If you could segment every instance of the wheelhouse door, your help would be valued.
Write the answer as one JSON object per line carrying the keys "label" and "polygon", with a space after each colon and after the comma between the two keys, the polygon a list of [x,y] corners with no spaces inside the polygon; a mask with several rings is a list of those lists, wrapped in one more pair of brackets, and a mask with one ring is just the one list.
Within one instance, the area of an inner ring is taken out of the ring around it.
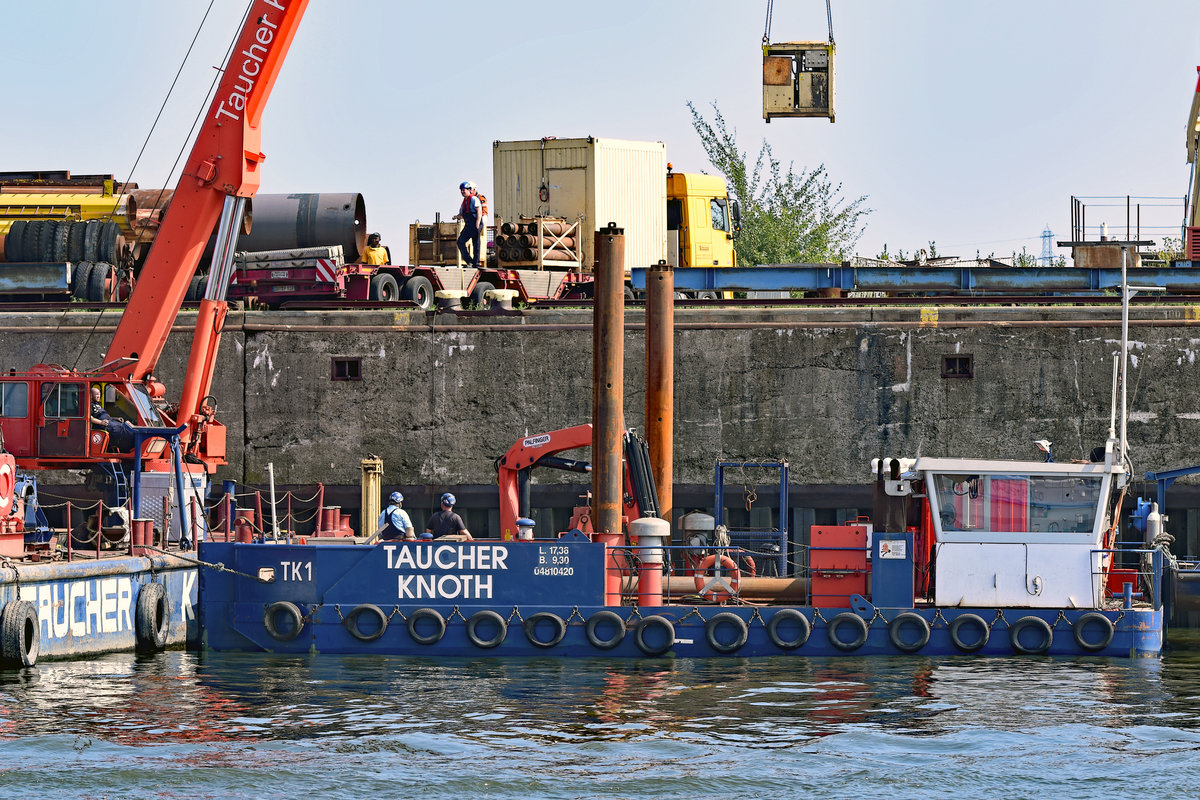
{"label": "wheelhouse door", "polygon": [[87,451],[87,423],[86,384],[74,382],[46,382],[41,384],[41,418],[38,430],[38,456],[45,458],[83,456]]}

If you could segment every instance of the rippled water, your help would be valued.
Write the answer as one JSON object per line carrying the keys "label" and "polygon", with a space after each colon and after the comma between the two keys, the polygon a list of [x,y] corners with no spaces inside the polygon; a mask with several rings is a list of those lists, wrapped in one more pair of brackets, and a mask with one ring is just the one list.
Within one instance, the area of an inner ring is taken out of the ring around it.
{"label": "rippled water", "polygon": [[219,655],[175,652],[146,657],[118,655],[91,662],[45,664],[33,670],[0,673],[0,797],[373,797],[729,798],[778,797],[932,797],[979,798],[1194,797],[1200,794],[1200,635],[1172,635],[1173,650],[1161,661],[1132,662],[1103,659],[922,657],[734,660],[460,660],[452,662],[386,657]]}

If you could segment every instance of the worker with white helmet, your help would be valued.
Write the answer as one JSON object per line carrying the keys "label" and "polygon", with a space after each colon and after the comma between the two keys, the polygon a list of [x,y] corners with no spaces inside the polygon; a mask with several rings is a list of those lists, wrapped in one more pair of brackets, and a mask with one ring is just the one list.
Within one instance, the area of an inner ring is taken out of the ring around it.
{"label": "worker with white helmet", "polygon": [[415,529],[407,512],[402,508],[403,496],[401,492],[395,490],[389,497],[389,505],[379,516],[378,527],[382,529],[380,536],[381,541],[416,540],[416,534]]}
{"label": "worker with white helmet", "polygon": [[473,539],[462,518],[452,510],[457,500],[452,493],[446,492],[441,497],[440,505],[442,509],[431,516],[427,524],[426,532],[436,538],[456,534],[468,541]]}
{"label": "worker with white helmet", "polygon": [[[474,182],[468,180],[460,183],[460,193],[463,198],[458,215],[453,216],[455,220],[463,220],[464,227],[457,240],[458,247],[464,261],[473,268],[479,268],[481,264],[481,242],[486,243],[487,212],[486,199],[478,191]],[[472,250],[468,252],[466,245],[468,241],[472,243]]]}

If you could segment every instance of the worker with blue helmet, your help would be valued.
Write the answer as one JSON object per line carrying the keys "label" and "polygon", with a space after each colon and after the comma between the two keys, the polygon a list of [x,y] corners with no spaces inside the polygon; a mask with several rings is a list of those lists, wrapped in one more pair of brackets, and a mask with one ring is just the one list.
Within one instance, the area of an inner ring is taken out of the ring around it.
{"label": "worker with blue helmet", "polygon": [[441,497],[440,503],[441,507],[439,511],[431,515],[427,524],[426,532],[437,538],[445,536],[456,535],[468,541],[474,540],[461,517],[452,510],[457,500],[452,493],[446,492]]}
{"label": "worker with blue helmet", "polygon": [[377,527],[381,530],[380,537],[381,541],[416,540],[416,535],[415,529],[407,512],[401,507],[404,499],[403,494],[397,490],[390,494],[388,507],[380,514]]}
{"label": "worker with blue helmet", "polygon": [[[486,198],[479,193],[474,182],[467,180],[460,183],[460,193],[462,200],[458,214],[454,216],[454,220],[463,220],[464,226],[457,240],[458,249],[466,265],[476,269],[482,266],[483,261],[481,247],[486,247],[487,211]],[[466,248],[468,243],[472,245],[471,249]]]}

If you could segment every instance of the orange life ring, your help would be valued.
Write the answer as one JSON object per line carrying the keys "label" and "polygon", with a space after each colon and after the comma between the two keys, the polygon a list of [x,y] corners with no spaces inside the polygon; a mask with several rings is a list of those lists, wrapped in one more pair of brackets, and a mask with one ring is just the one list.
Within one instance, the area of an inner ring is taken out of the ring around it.
{"label": "orange life ring", "polygon": [[15,459],[9,454],[0,454],[0,516],[7,516],[13,507],[15,499]]}
{"label": "orange life ring", "polygon": [[[703,597],[719,602],[731,599],[733,595],[737,594],[740,586],[740,572],[736,563],[732,558],[722,554],[720,558],[721,575],[717,575],[714,567],[717,563],[717,555],[709,555],[701,562],[694,575],[694,582],[698,593]],[[708,574],[711,569],[713,574]]]}

